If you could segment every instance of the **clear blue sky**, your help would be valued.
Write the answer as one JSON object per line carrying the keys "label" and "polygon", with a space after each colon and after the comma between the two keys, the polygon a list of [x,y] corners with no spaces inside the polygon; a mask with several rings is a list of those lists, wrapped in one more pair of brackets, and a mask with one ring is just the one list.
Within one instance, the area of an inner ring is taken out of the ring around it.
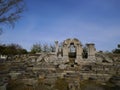
{"label": "clear blue sky", "polygon": [[84,45],[87,43],[91,43],[91,42],[95,43],[97,51],[98,50],[105,50],[103,51],[109,50],[109,51],[117,47],[117,44],[120,43],[120,0],[25,0],[27,8],[27,9],[23,14],[21,20],[17,22],[15,27],[13,30],[8,27],[5,28],[4,32],[0,37],[1,42],[6,44],[11,43],[17,43],[23,46],[23,48],[30,50],[31,46],[36,43],[40,42],[45,43],[45,42],[50,43],[54,43],[55,40],[62,41],[66,39],[67,38],[78,38],[82,43]]}

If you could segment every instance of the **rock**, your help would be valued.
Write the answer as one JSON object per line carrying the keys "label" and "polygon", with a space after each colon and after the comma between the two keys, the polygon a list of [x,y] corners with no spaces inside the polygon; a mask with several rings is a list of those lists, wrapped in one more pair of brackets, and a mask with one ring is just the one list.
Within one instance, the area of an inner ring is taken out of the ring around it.
{"label": "rock", "polygon": [[66,65],[64,64],[60,64],[59,67],[61,69],[65,69],[66,67]]}

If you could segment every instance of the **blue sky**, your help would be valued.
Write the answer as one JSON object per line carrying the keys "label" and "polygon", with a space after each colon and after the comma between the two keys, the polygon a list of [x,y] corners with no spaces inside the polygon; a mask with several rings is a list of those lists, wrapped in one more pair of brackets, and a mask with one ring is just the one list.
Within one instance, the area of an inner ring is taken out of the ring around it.
{"label": "blue sky", "polygon": [[16,24],[15,28],[12,29],[8,27],[5,28],[4,33],[0,36],[2,44],[3,43],[7,43],[5,44],[12,43],[17,43],[21,45],[28,50],[30,50],[33,44],[41,42],[44,43],[54,43],[55,40],[62,41],[68,38],[78,38],[82,43],[84,45],[87,43],[91,43],[91,42],[95,43],[96,49],[99,50],[105,50],[103,51],[109,50],[109,51],[117,47],[117,44],[120,43],[120,0],[25,0],[27,9],[22,15],[23,17]]}

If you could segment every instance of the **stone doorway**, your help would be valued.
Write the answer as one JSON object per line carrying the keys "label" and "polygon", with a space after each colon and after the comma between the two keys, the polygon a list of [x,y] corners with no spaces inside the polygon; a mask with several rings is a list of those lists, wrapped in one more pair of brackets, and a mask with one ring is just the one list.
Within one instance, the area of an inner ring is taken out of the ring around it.
{"label": "stone doorway", "polygon": [[80,41],[78,39],[74,38],[75,39],[68,39],[63,42],[63,46],[62,50],[63,54],[63,60],[66,62],[70,62],[71,60],[75,62],[72,64],[80,64],[80,60],[84,59],[82,57],[83,50],[82,45]]}
{"label": "stone doorway", "polygon": [[70,63],[74,64],[75,63],[76,55],[76,48],[74,44],[75,43],[70,43],[69,50],[68,54]]}

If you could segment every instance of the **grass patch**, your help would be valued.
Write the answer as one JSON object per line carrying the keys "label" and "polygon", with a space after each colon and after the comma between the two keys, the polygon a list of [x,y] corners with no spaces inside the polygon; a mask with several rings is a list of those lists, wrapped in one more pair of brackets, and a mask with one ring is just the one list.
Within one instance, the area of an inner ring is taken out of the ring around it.
{"label": "grass patch", "polygon": [[68,90],[68,81],[67,83],[66,79],[62,78],[58,78],[55,83],[55,84],[54,88],[58,90]]}

